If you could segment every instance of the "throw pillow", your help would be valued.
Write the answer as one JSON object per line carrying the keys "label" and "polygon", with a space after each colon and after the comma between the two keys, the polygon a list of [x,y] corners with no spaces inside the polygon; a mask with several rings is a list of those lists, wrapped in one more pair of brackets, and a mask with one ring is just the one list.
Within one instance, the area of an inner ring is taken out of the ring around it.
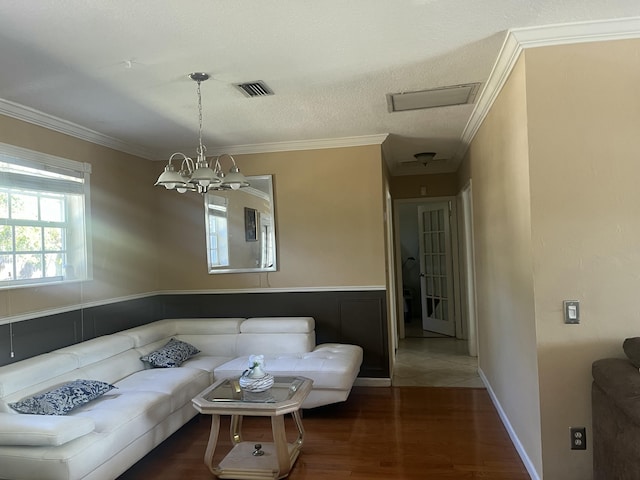
{"label": "throw pillow", "polygon": [[9,406],[20,413],[43,415],[65,415],[70,411],[91,401],[101,396],[112,389],[117,387],[110,384],[100,381],[79,379],[68,383],[49,391],[26,398],[14,403],[10,403]]}
{"label": "throw pillow", "polygon": [[165,346],[146,355],[140,358],[142,361],[147,362],[153,367],[158,368],[170,368],[179,367],[184,361],[201,352],[196,347],[188,343],[172,338]]}
{"label": "throw pillow", "polygon": [[624,340],[623,345],[623,349],[628,358],[632,362],[635,367],[640,368],[640,337],[632,337]]}

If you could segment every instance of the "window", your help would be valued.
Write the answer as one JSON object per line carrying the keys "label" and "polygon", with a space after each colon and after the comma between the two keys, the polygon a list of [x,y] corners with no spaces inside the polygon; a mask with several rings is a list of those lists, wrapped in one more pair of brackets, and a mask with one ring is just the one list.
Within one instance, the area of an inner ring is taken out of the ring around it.
{"label": "window", "polygon": [[87,214],[88,206],[90,165],[47,155],[0,143],[0,288],[87,279],[90,275],[88,256],[89,251]]}
{"label": "window", "polygon": [[206,200],[206,206],[207,246],[209,269],[213,267],[229,266],[228,237],[228,225],[227,221],[228,201],[225,197],[210,194],[205,196]]}

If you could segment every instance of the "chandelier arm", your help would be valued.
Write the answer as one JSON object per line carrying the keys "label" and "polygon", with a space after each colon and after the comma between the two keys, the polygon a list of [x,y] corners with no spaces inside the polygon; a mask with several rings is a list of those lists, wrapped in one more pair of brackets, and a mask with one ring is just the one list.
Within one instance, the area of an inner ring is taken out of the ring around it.
{"label": "chandelier arm", "polygon": [[217,156],[215,160],[214,168],[213,168],[216,173],[222,173],[222,168],[219,159],[221,157]]}
{"label": "chandelier arm", "polygon": [[186,163],[186,171],[191,175],[195,169],[195,163],[190,157],[184,156],[184,158],[181,165],[181,170],[185,170],[184,169]]}
{"label": "chandelier arm", "polygon": [[229,154],[225,153],[224,153],[217,157],[217,162],[224,157],[229,157],[231,160],[234,166],[238,167],[237,166],[236,162],[233,156]]}
{"label": "chandelier arm", "polygon": [[[184,158],[182,159],[187,159],[190,157],[188,157],[184,154],[181,152],[176,152],[171,155],[169,159],[169,165],[173,164],[172,163],[173,158],[178,155],[180,155]],[[183,161],[184,164],[184,160]]]}

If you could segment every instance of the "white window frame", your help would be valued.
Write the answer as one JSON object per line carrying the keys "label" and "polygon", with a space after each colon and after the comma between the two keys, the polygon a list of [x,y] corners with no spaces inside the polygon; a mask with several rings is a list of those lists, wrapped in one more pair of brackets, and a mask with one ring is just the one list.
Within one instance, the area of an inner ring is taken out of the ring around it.
{"label": "white window frame", "polygon": [[[204,196],[205,202],[205,217],[207,258],[208,270],[221,267],[229,267],[229,261],[228,214],[228,199],[224,197],[213,194],[208,194]],[[211,221],[224,223],[224,230],[222,233],[217,229],[211,229]],[[214,236],[216,242],[212,241]]]}
{"label": "white window frame", "polygon": [[[29,279],[0,280],[0,289],[32,287],[89,280],[93,278],[92,263],[90,193],[90,181],[91,167],[89,163],[75,161],[7,144],[0,143],[0,162],[13,164],[17,166],[52,172],[79,179],[77,192],[65,192],[65,186],[57,193],[77,193],[81,199],[84,219],[82,229],[75,229],[75,235],[81,235],[84,240],[84,266],[72,275],[67,275]],[[55,184],[55,180],[40,179],[36,176],[7,174],[0,171],[0,189],[15,192],[21,191],[42,194],[48,194],[54,192],[49,185]],[[53,227],[66,226],[55,222],[48,223],[40,219],[36,220],[21,220],[0,218],[0,225],[18,225],[42,227],[49,226]],[[34,254],[42,254],[47,252],[44,243],[39,251]],[[16,254],[15,243],[13,249],[8,252],[12,255]]]}

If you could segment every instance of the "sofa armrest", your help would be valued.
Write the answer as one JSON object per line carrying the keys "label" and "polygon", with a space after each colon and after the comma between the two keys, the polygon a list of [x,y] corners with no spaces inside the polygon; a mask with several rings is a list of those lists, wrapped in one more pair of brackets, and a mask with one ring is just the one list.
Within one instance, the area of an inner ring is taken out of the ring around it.
{"label": "sofa armrest", "polygon": [[331,343],[319,344],[313,351],[303,355],[304,361],[314,365],[320,376],[314,383],[314,387],[323,383],[321,379],[324,373],[334,378],[328,383],[340,383],[333,388],[350,390],[359,372],[363,359],[363,350],[360,346],[348,344]]}
{"label": "sofa armrest", "polygon": [[96,428],[94,422],[91,418],[68,416],[40,415],[5,413],[0,413],[0,445],[58,446],[90,433]]}
{"label": "sofa armrest", "polygon": [[640,372],[627,358],[606,358],[597,360],[592,365],[592,376],[595,384],[599,387],[609,400],[627,415],[629,420],[640,426],[640,411],[638,408],[638,398],[640,398]]}

